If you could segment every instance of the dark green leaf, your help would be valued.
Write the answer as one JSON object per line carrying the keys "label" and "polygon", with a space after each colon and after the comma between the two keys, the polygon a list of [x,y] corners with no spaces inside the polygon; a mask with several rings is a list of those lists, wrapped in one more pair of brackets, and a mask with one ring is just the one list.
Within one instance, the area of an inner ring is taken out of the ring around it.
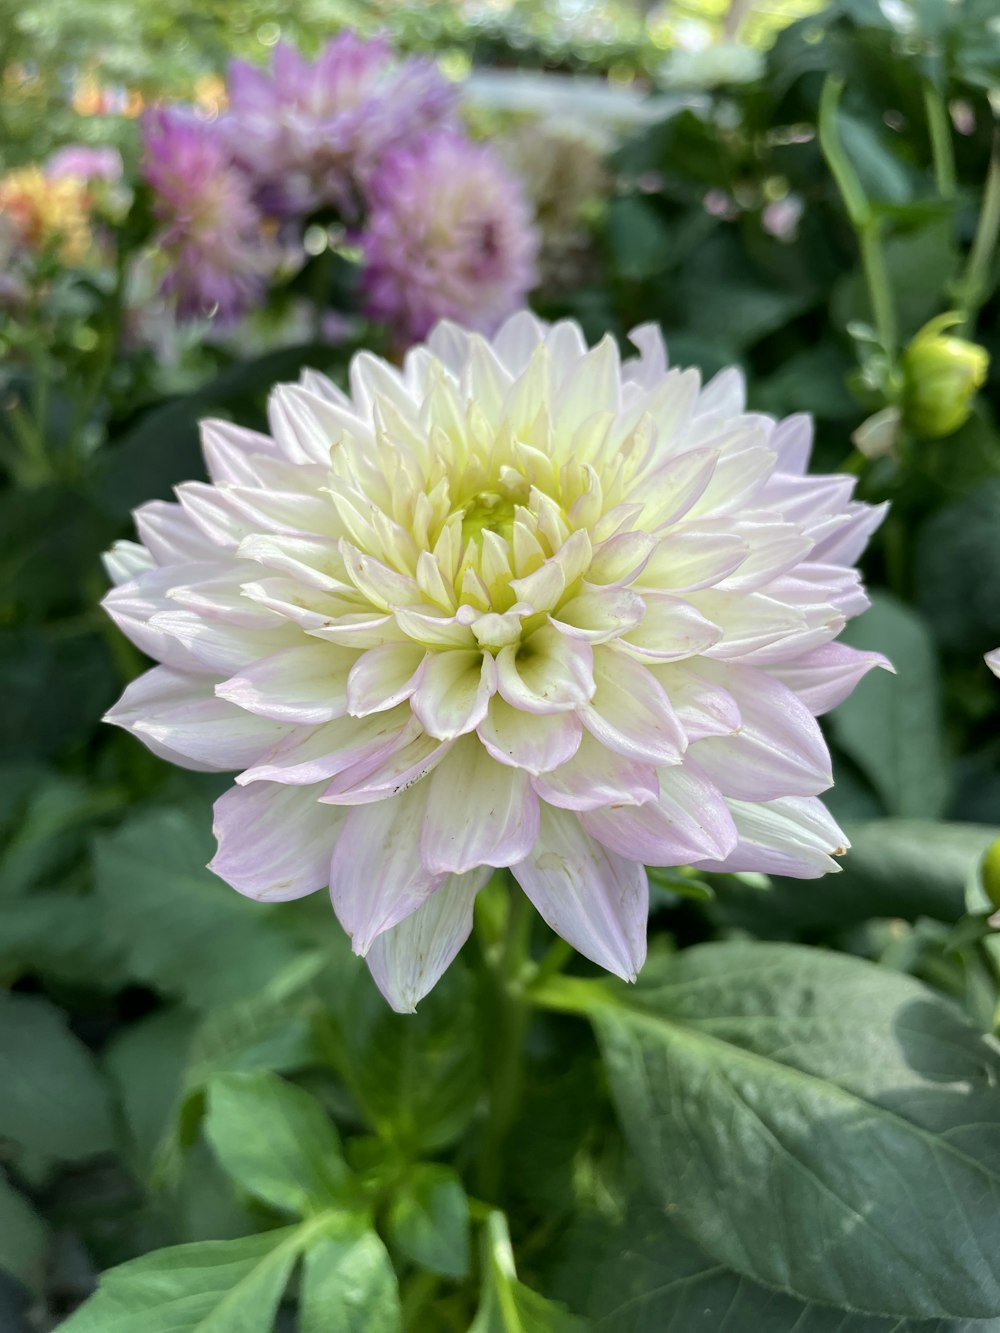
{"label": "dark green leaf", "polygon": [[27,1287],[37,1290],[41,1288],[44,1274],[44,1265],[48,1244],[45,1225],[25,1198],[0,1175],[0,1269],[16,1278]]}
{"label": "dark green leaf", "polygon": [[938,511],[920,530],[916,548],[918,601],[944,648],[958,651],[980,653],[1000,644],[1000,477],[995,476],[967,497]]}
{"label": "dark green leaf", "polygon": [[672,261],[669,230],[653,205],[640,196],[627,196],[611,201],[608,207],[607,223],[610,254],[616,270],[624,279],[641,280],[661,273]]}
{"label": "dark green leaf", "polygon": [[460,1178],[453,1169],[439,1164],[418,1164],[396,1190],[388,1217],[388,1239],[406,1258],[427,1269],[457,1279],[467,1276],[469,1265],[469,1204]]}
{"label": "dark green leaf", "polygon": [[148,1173],[157,1149],[176,1107],[191,1049],[194,1021],[191,1015],[179,1009],[162,1009],[122,1030],[109,1045],[104,1057],[105,1068],[116,1086],[127,1131],[129,1162],[142,1176]]}
{"label": "dark green leaf", "polygon": [[402,1326],[397,1283],[388,1254],[375,1231],[361,1219],[345,1215],[338,1219],[332,1235],[326,1235],[310,1248],[305,1257],[299,1309],[299,1333],[398,1333]]}
{"label": "dark green leaf", "polygon": [[1000,1055],[943,1000],[912,979],[845,956],[787,945],[709,944],[647,969],[635,989],[619,991],[592,1011],[617,1107],[630,1143],[660,1201],[713,1259],[737,1272],[810,1300],[905,1318],[989,1318],[1000,1306]]}
{"label": "dark green leaf", "polygon": [[271,1205],[303,1217],[342,1200],[348,1173],[342,1157],[339,1136],[321,1104],[307,1092],[265,1070],[217,1075],[208,1085],[205,1133],[223,1167],[244,1190]]}
{"label": "dark green leaf", "polygon": [[107,1089],[88,1049],[65,1027],[64,1016],[44,999],[0,992],[0,1134],[29,1150],[70,1161],[112,1149],[114,1140]]}
{"label": "dark green leaf", "polygon": [[842,638],[853,647],[884,652],[896,667],[896,677],[882,670],[872,671],[831,715],[832,732],[840,748],[851,757],[872,783],[890,814],[911,817],[933,817],[942,814],[949,790],[948,769],[944,750],[937,662],[934,647],[923,621],[903,604],[885,593],[873,595],[871,609],[847,627]]}
{"label": "dark green leaf", "polygon": [[271,1333],[277,1308],[297,1256],[308,1238],[298,1226],[233,1240],[200,1242],[161,1250],[114,1268],[103,1275],[97,1292],[62,1326],[61,1333],[182,1333]]}

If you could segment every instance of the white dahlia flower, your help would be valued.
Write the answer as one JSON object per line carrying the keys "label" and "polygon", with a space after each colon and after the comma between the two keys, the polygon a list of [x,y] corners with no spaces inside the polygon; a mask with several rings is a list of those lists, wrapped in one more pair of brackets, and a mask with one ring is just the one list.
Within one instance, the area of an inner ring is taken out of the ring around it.
{"label": "white dahlia flower", "polygon": [[623,363],[610,336],[589,351],[575,323],[546,326],[525,312],[510,319],[492,341],[445,323],[397,369],[365,352],[351,363],[349,395],[315,372],[271,395],[269,436],[214,421],[203,428],[210,483],[180,485],[177,504],[150,502],[136,513],[141,544],[121,543],[110,554],[109,614],[136,645],[162,663],[134,682],[108,716],[160,755],[191,768],[240,771],[215,808],[216,872],[243,894],[271,902],[330,887],[335,912],[393,1007],[408,1011],[434,984],[470,932],[474,897],[496,867],[507,867],[547,923],[584,955],[621,977],[634,978],[645,957],[648,864],[814,877],[832,869],[847,840],[816,796],[831,784],[830,758],[814,716],[838,703],[881,657],[834,643],[845,621],[868,605],[854,564],[882,512],[852,500],[848,476],[806,476],[811,424],[802,415],[780,422],[745,411],[742,375],[729,369],[703,387],[695,370],[668,369],[660,334],[647,325],[631,336],[641,355]]}
{"label": "white dahlia flower", "polygon": [[991,671],[1000,678],[1000,647],[986,654],[985,659],[986,663]]}

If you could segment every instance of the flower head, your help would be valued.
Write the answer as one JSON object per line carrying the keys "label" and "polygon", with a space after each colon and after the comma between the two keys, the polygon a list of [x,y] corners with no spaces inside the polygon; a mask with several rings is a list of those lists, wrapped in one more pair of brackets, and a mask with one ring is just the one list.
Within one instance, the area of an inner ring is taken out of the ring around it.
{"label": "flower head", "polygon": [[85,181],[102,181],[112,185],[122,179],[124,169],[120,153],[113,146],[93,147],[82,144],[72,144],[57,150],[46,162],[45,173],[48,178],[54,180],[73,178]]}
{"label": "flower head", "polygon": [[0,178],[0,218],[24,248],[37,253],[53,247],[62,263],[75,264],[83,262],[91,249],[92,239],[89,223],[89,197],[85,182],[77,178],[52,178],[35,165],[12,170]]}
{"label": "flower head", "polygon": [[538,240],[521,187],[491,147],[472,143],[455,132],[442,131],[409,148],[399,148],[388,154],[370,186],[371,210],[362,242],[367,267],[363,279],[368,311],[374,318],[386,321],[400,340],[408,342],[424,337],[438,320],[446,317],[478,331],[492,332],[504,318],[523,305],[534,282]]}
{"label": "flower head", "polygon": [[429,61],[396,59],[385,39],[364,40],[346,31],[329,43],[313,63],[285,43],[275,49],[272,70],[266,71],[237,60],[230,65],[228,84],[230,109],[222,124],[234,156],[254,182],[262,207],[279,216],[300,217],[324,205],[354,212],[354,199],[390,146],[404,144],[452,118],[458,94]]}
{"label": "flower head", "polygon": [[545,920],[589,959],[631,978],[645,959],[647,864],[821,876],[847,841],[816,796],[831,783],[830,758],[814,716],[838,703],[881,657],[834,643],[843,623],[868,605],[853,565],[882,512],[852,500],[848,476],[806,476],[811,424],[746,413],[740,373],[727,370],[703,387],[695,370],[668,370],[659,333],[648,326],[632,334],[642,355],[623,364],[610,337],[589,351],[575,323],[544,324],[521,312],[490,341],[445,323],[397,369],[366,353],[352,361],[349,396],[313,372],[272,395],[269,435],[206,422],[203,442],[212,483],[179,486],[178,504],[150,503],[136,514],[142,545],[123,543],[110,554],[109,614],[160,665],[133,683],[108,716],[165,757],[197,769],[240,770],[236,785],[216,803],[217,873],[244,894],[263,900],[293,898],[329,886],[335,911],[393,1006],[407,1010],[433,985],[469,933],[474,896],[496,867],[507,867]]}
{"label": "flower head", "polygon": [[155,194],[153,209],[162,227],[156,242],[169,263],[162,290],[175,297],[180,317],[215,316],[221,323],[231,322],[254,307],[262,298],[268,274],[274,267],[275,255],[263,229],[263,221],[252,199],[244,176],[232,164],[216,127],[200,121],[185,108],[156,108],[143,119],[143,175]]}

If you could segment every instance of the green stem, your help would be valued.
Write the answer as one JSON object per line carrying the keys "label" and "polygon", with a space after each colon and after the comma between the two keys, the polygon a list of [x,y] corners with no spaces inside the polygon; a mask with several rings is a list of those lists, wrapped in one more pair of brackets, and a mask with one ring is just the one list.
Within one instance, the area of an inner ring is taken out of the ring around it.
{"label": "green stem", "polygon": [[71,462],[82,459],[81,442],[92,413],[107,384],[114,365],[121,335],[126,275],[126,257],[123,244],[119,243],[116,261],[116,276],[102,335],[100,353],[86,392],[79,401],[73,416],[69,434],[68,451]]}
{"label": "green stem", "polygon": [[891,362],[895,356],[897,335],[894,305],[882,247],[880,223],[872,216],[858,232],[863,266],[876,332],[880,342]]}
{"label": "green stem", "polygon": [[1000,130],[995,137],[977,228],[963,278],[957,288],[964,321],[955,332],[962,334],[971,332],[978,312],[990,292],[990,277],[1000,229]]}
{"label": "green stem", "polygon": [[954,155],[948,114],[943,99],[938,90],[928,81],[924,86],[924,102],[928,125],[937,189],[942,198],[949,201],[954,199],[956,194],[956,177]]}
{"label": "green stem", "polygon": [[523,995],[523,975],[528,958],[532,912],[531,906],[524,894],[511,886],[505,932],[500,947],[484,948],[489,1006],[489,1047],[487,1064],[490,1089],[488,1117],[479,1164],[478,1191],[487,1200],[495,1202],[501,1191],[502,1153],[519,1108],[523,1081],[522,1048],[529,1011]]}

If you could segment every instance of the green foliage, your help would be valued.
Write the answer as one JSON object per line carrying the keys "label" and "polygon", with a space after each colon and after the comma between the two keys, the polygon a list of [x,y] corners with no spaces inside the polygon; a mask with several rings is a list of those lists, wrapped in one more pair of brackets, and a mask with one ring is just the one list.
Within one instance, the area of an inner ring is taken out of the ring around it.
{"label": "green foliage", "polygon": [[433,1272],[457,1279],[467,1276],[469,1269],[469,1205],[461,1179],[453,1169],[437,1164],[418,1164],[403,1180],[392,1203],[388,1218],[388,1234],[391,1242],[407,1259]]}

